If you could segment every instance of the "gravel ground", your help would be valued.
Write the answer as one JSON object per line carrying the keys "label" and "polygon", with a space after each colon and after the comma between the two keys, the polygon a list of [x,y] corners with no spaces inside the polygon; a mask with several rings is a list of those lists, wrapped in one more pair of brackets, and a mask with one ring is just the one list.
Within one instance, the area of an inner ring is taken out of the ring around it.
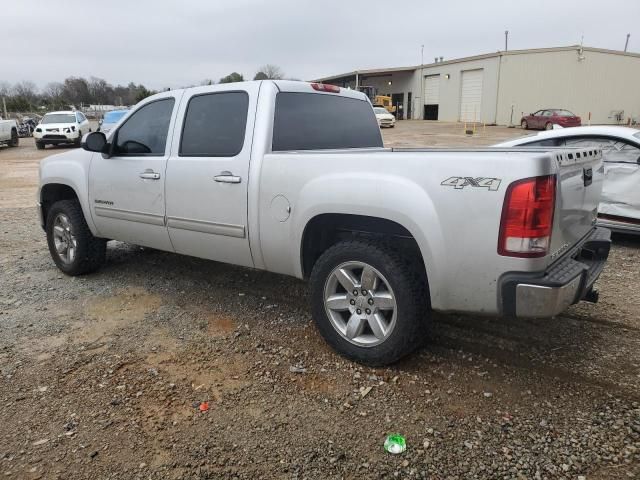
{"label": "gravel ground", "polygon": [[[107,265],[97,274],[73,278],[64,276],[52,265],[33,205],[38,160],[53,151],[38,152],[28,139],[17,149],[0,148],[0,477],[11,479],[181,479],[295,479],[418,478],[441,479],[640,479],[640,238],[616,237],[609,263],[600,280],[601,303],[576,305],[556,320],[521,320],[435,315],[431,338],[422,350],[391,368],[369,369],[342,359],[324,344],[311,322],[306,284],[287,277],[110,242]],[[465,137],[458,125],[423,122],[402,122],[384,135],[388,145],[486,144],[521,133],[492,126],[475,137]],[[386,434],[400,432],[407,438],[408,451],[396,457],[381,448]]]}

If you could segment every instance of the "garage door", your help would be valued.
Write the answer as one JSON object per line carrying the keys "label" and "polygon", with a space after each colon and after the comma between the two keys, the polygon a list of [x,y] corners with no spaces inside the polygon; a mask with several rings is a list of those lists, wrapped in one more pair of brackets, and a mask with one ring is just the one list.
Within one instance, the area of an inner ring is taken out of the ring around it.
{"label": "garage door", "polygon": [[433,75],[425,77],[425,105],[435,105],[439,104],[439,93],[440,79],[440,75]]}
{"label": "garage door", "polygon": [[482,87],[483,83],[483,69],[462,71],[461,95],[460,104],[460,117],[461,121],[480,121],[481,115]]}

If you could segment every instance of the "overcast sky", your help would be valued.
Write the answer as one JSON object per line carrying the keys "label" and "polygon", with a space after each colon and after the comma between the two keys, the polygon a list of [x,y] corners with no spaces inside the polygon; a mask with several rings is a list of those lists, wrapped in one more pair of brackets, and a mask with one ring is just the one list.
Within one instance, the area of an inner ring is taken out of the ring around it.
{"label": "overcast sky", "polygon": [[528,2],[509,0],[460,1],[412,0],[186,0],[174,1],[152,0],[2,0],[2,24],[0,28],[0,81],[31,80],[41,87],[51,81],[61,81],[68,76],[101,77],[114,84],[133,82],[155,89],[196,84],[207,78],[217,79],[235,70],[251,79],[260,65],[267,63],[278,64],[289,78],[310,79],[360,69],[419,64],[422,43],[426,63],[441,55],[447,59],[503,50],[505,28],[510,31],[509,49],[518,49],[578,44],[583,34],[585,46],[623,50],[626,33],[631,33],[629,51],[640,51],[640,0],[537,0]]}

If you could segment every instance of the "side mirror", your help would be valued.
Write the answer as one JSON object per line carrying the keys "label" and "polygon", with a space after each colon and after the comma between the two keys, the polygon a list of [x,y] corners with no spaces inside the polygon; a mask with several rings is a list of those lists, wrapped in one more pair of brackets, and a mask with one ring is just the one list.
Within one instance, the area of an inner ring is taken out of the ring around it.
{"label": "side mirror", "polygon": [[88,151],[100,153],[106,153],[107,147],[107,142],[105,134],[102,132],[92,132],[85,134],[82,140],[81,145],[83,149]]}

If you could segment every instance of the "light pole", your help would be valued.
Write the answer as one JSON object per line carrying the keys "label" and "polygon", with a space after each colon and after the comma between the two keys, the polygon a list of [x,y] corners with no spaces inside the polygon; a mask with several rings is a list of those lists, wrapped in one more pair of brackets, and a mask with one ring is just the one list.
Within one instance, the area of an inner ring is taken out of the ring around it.
{"label": "light pole", "polygon": [[505,30],[505,51],[508,51],[508,39],[509,31],[507,30]]}
{"label": "light pole", "polygon": [[421,76],[420,80],[421,84],[421,96],[420,101],[423,108],[421,109],[422,111],[423,120],[425,119],[424,117],[425,113],[424,104],[425,104],[424,99],[424,76],[423,72],[424,66],[424,43],[421,47]]}
{"label": "light pole", "polygon": [[630,35],[630,33],[629,32],[626,36],[626,40],[625,45],[624,52],[627,52],[628,46]]}

